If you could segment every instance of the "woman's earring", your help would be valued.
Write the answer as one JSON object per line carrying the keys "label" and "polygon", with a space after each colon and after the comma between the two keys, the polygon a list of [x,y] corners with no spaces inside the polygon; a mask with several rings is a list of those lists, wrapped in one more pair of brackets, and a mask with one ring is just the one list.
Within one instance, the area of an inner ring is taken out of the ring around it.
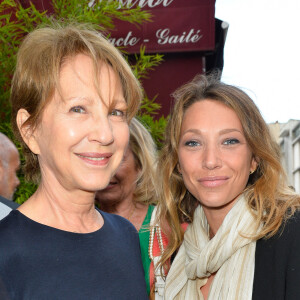
{"label": "woman's earring", "polygon": [[251,171],[250,169],[250,175],[252,175],[256,170]]}

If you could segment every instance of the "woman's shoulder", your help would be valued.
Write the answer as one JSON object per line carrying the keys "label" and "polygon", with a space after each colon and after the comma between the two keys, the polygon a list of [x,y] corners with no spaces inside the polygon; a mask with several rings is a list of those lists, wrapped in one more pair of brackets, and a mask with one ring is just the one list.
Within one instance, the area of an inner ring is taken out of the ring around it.
{"label": "woman's shoulder", "polygon": [[7,216],[0,220],[0,233],[4,232],[8,230],[12,230],[17,227],[20,221],[18,217],[18,211],[14,210],[11,210],[9,214]]}
{"label": "woman's shoulder", "polygon": [[10,253],[13,248],[17,245],[20,240],[25,235],[21,232],[26,228],[22,225],[18,217],[18,211],[12,210],[6,217],[1,220],[0,221],[0,241],[1,239],[0,248],[0,253]]}
{"label": "woman's shoulder", "polygon": [[299,290],[298,285],[300,277],[300,211],[298,210],[284,222],[278,232],[273,236],[269,238],[263,238],[257,241],[256,246],[254,275],[253,294],[252,299],[282,299],[286,298],[291,299],[298,299],[299,295]]}
{"label": "woman's shoulder", "polygon": [[139,237],[136,228],[126,219],[118,215],[108,213],[101,211],[100,212],[104,220],[104,225],[100,233],[103,240],[105,239],[108,245],[115,245],[115,243],[122,246],[123,250],[127,249],[127,251],[140,255]]}
{"label": "woman's shoulder", "polygon": [[299,238],[300,236],[300,209],[297,209],[292,216],[288,217],[283,223],[278,233],[279,237],[281,235],[286,236],[291,238],[294,237],[294,236]]}
{"label": "woman's shoulder", "polygon": [[300,246],[300,211],[299,209],[295,211],[293,215],[288,217],[284,220],[277,233],[273,236],[269,238],[263,238],[257,241],[257,246],[262,248],[262,249],[271,247],[273,250],[276,246],[276,248],[280,248],[284,249],[284,248],[288,251],[292,244],[294,245],[297,244]]}
{"label": "woman's shoulder", "polygon": [[125,223],[129,223],[130,225],[130,222],[126,219],[123,217],[116,214],[105,212],[101,210],[97,209],[100,213],[104,219],[105,220],[110,222]]}
{"label": "woman's shoulder", "polygon": [[100,212],[104,220],[104,223],[107,228],[109,227],[112,230],[131,231],[135,233],[137,233],[136,229],[135,228],[131,223],[131,222],[124,218],[118,215],[105,212],[100,210]]}

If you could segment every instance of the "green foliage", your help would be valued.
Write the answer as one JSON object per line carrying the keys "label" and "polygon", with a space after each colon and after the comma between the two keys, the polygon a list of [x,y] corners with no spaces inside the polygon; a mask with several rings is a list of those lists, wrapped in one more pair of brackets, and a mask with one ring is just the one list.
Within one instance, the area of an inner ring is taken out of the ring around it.
{"label": "green foliage", "polygon": [[135,63],[131,64],[133,71],[135,75],[138,79],[142,79],[147,78],[148,72],[153,69],[161,63],[163,59],[163,55],[157,54],[152,55],[150,54],[146,55],[145,52],[145,46],[140,47],[140,53],[135,55]]}
{"label": "green foliage", "polygon": [[31,182],[25,180],[24,175],[24,174],[20,173],[22,174],[18,175],[20,182],[20,184],[16,191],[14,195],[14,201],[20,204],[24,203],[36,190],[37,189],[37,185]]}
{"label": "green foliage", "polygon": [[138,114],[137,118],[141,121],[143,125],[147,128],[156,142],[158,149],[161,149],[164,136],[164,129],[165,129],[168,118],[163,117],[162,115],[158,120],[154,119],[152,115],[146,114]]}
{"label": "green foliage", "polygon": [[[151,99],[150,100],[144,92],[144,98],[137,116],[140,121],[147,127],[155,141],[159,150],[162,145],[163,135],[167,120],[163,115],[159,120],[155,119],[161,107],[162,106],[158,103],[156,101],[157,96]],[[163,55],[158,54],[146,55],[145,52],[145,47],[141,47],[140,53],[135,55],[135,63],[131,64],[133,71],[135,75],[139,80],[148,78],[148,73],[161,63],[163,59]]]}
{"label": "green foliage", "polygon": [[73,21],[79,22],[96,24],[102,26],[103,29],[113,29],[114,25],[113,21],[115,18],[121,20],[129,22],[138,25],[145,21],[150,21],[151,15],[149,12],[143,10],[139,7],[137,7],[130,9],[127,8],[118,1],[113,1],[109,0],[103,1],[104,0],[92,1],[68,0],[61,0],[59,1],[52,1],[55,15],[62,19],[75,20]]}
{"label": "green foliage", "polygon": [[[50,14],[46,11],[38,11],[32,3],[25,9],[18,0],[1,0],[0,5],[0,121],[0,130],[15,142],[20,152],[21,164],[25,161],[20,146],[14,138],[12,132],[10,124],[11,107],[9,102],[10,90],[10,84],[15,64],[17,51],[25,35],[30,32],[35,28],[44,24],[48,24],[56,20],[71,22],[88,23],[93,27],[104,32],[114,29],[114,20],[117,19],[132,23],[138,26],[146,21],[151,21],[151,14],[139,7],[128,9],[125,4],[121,5],[122,1],[102,0],[97,0],[91,1],[85,0],[52,0],[53,13]],[[166,122],[164,116],[157,120],[155,118],[160,108],[160,104],[156,103],[156,97],[150,99],[146,96],[144,97],[138,117],[149,129],[159,147],[160,147]],[[147,77],[149,71],[161,63],[162,59],[162,55],[157,54],[153,55],[146,55],[144,46],[135,58],[132,68],[134,73],[139,80]],[[21,169],[18,175],[21,183],[15,195],[15,201],[22,204],[37,189],[35,184],[24,181],[24,175]]]}
{"label": "green foliage", "polygon": [[10,88],[10,83],[15,65],[16,53],[23,38],[26,34],[34,29],[36,25],[49,22],[49,18],[46,16],[46,12],[39,12],[32,3],[29,8],[24,9],[17,1],[9,0],[5,0],[0,3],[0,82],[0,102],[1,106],[0,116],[1,120],[8,122],[10,119],[10,106],[9,102]]}

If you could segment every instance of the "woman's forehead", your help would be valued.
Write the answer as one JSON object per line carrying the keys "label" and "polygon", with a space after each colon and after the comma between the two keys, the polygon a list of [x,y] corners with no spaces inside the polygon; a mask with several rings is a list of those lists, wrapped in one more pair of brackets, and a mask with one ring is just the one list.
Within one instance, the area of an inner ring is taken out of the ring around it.
{"label": "woman's forehead", "polygon": [[104,93],[111,98],[112,102],[125,102],[122,84],[119,76],[110,65],[103,61],[98,61],[96,65],[92,59],[88,55],[80,54],[68,59],[61,68],[57,90],[65,97],[73,97],[78,97],[78,91],[79,93],[81,88],[83,93],[85,88],[86,89],[96,90],[102,97]]}

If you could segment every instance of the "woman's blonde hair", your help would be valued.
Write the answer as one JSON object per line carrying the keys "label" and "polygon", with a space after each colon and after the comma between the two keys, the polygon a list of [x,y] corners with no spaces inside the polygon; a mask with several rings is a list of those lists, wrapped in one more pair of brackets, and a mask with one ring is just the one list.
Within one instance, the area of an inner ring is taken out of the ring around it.
{"label": "woman's blonde hair", "polygon": [[185,222],[192,222],[194,211],[199,202],[188,192],[178,171],[178,147],[182,122],[185,112],[193,103],[207,99],[221,102],[235,111],[242,125],[247,142],[258,164],[256,171],[250,175],[245,192],[249,205],[258,220],[256,225],[263,224],[263,229],[254,239],[265,237],[270,237],[276,234],[281,225],[299,206],[300,201],[299,196],[292,192],[286,183],[286,176],[280,162],[280,150],[270,133],[268,126],[263,119],[258,109],[250,97],[239,88],[220,82],[214,74],[209,77],[198,75],[192,81],[181,87],[173,94],[176,101],[170,116],[165,135],[165,143],[162,149],[158,164],[160,168],[159,203],[161,224],[167,223],[164,229],[168,235],[169,243],[162,257],[161,264],[167,263],[172,254],[178,249],[183,239],[183,233],[180,223]]}
{"label": "woman's blonde hair", "polygon": [[65,61],[79,54],[84,54],[89,56],[93,61],[95,73],[95,84],[98,89],[96,79],[99,72],[100,62],[104,62],[111,66],[120,79],[122,86],[124,95],[128,108],[128,122],[135,115],[139,107],[142,96],[142,92],[140,86],[131,69],[119,51],[105,38],[97,31],[93,29],[87,24],[74,24],[64,25],[60,23],[54,23],[46,27],[37,29],[27,35],[21,45],[17,55],[17,63],[11,86],[12,122],[13,131],[16,137],[21,143],[26,162],[25,169],[25,173],[28,179],[37,182],[39,177],[39,168],[37,156],[33,154],[24,142],[19,131],[16,121],[17,114],[20,109],[24,109],[31,115],[23,125],[34,130],[39,124],[43,112],[46,106],[50,102],[56,88],[60,91],[59,81],[60,71],[62,66]]}
{"label": "woman's blonde hair", "polygon": [[134,201],[147,204],[153,204],[157,203],[157,198],[156,167],[157,159],[156,155],[157,151],[156,146],[149,131],[134,117],[131,121],[129,126],[130,130],[129,147],[133,153],[136,166],[139,171],[136,188],[134,192]]}

